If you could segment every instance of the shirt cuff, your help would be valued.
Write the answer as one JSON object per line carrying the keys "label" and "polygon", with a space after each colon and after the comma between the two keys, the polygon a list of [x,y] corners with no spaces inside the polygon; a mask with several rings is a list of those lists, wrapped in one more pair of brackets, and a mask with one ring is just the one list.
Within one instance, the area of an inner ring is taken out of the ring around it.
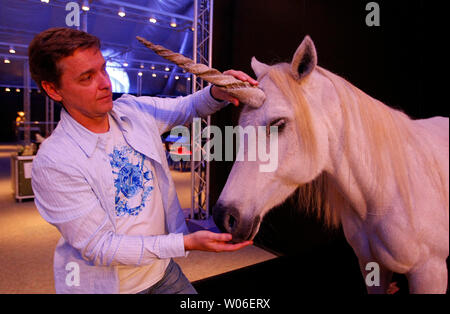
{"label": "shirt cuff", "polygon": [[211,85],[209,88],[209,93],[212,99],[216,101],[217,102],[221,103],[225,101],[224,100],[218,99],[213,96],[212,91],[212,87],[215,85]]}
{"label": "shirt cuff", "polygon": [[212,97],[211,91],[212,85],[207,86],[207,87],[200,90],[193,94],[192,102],[193,102],[197,116],[203,117],[204,118],[214,113],[228,105],[228,101],[218,101]]}
{"label": "shirt cuff", "polygon": [[163,259],[168,258],[181,257],[185,257],[186,253],[184,245],[184,237],[182,233],[171,233],[160,238],[160,254],[159,258]]}

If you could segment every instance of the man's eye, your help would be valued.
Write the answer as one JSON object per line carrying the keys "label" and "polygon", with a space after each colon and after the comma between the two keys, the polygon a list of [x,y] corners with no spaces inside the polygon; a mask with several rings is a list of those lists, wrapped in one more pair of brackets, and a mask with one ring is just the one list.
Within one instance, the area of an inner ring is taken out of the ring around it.
{"label": "man's eye", "polygon": [[92,75],[86,75],[88,76],[83,76],[81,79],[81,81],[89,81],[92,77]]}

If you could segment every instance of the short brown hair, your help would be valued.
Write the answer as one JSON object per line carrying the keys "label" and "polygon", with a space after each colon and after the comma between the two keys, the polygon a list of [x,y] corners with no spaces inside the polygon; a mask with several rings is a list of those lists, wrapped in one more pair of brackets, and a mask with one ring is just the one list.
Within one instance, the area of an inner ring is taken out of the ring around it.
{"label": "short brown hair", "polygon": [[51,28],[42,32],[35,36],[29,46],[28,51],[29,62],[31,75],[33,79],[40,87],[43,90],[41,82],[46,81],[53,83],[58,87],[60,86],[60,79],[62,75],[62,71],[58,66],[58,62],[65,57],[71,56],[78,48],[86,49],[94,47],[100,50],[100,41],[97,37],[82,31],[69,28],[59,27],[57,28]]}

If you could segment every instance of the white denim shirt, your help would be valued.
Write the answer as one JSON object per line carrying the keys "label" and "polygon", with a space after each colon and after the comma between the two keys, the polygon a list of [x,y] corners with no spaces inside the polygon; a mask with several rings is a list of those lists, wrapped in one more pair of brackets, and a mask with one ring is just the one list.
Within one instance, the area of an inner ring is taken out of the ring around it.
{"label": "white denim shirt", "polygon": [[160,136],[175,126],[190,123],[195,116],[205,117],[224,107],[227,102],[218,102],[210,96],[210,86],[200,91],[187,97],[167,98],[123,96],[116,101],[110,114],[118,123],[128,144],[133,148],[154,161],[155,170],[162,196],[167,234],[155,236],[133,236],[116,233],[115,204],[115,191],[113,177],[105,147],[99,144],[99,135],[88,130],[73,119],[65,110],[61,110],[61,120],[52,134],[41,146],[33,162],[32,173],[32,183],[37,209],[46,221],[57,227],[62,236],[57,245],[54,257],[54,270],[55,288],[57,293],[119,293],[117,265],[133,265],[137,266],[149,264],[158,259],[185,256],[183,234],[188,233],[167,162]]}

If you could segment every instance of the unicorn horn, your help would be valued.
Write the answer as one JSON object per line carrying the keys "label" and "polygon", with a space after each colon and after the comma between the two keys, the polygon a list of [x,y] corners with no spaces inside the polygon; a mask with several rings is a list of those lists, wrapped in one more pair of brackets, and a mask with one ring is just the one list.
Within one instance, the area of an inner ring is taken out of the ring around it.
{"label": "unicorn horn", "polygon": [[247,82],[242,81],[230,75],[226,75],[215,69],[202,64],[195,63],[194,61],[178,53],[176,53],[160,45],[156,45],[141,37],[137,36],[136,39],[160,56],[174,63],[183,69],[220,88],[239,100],[239,101],[252,107],[257,108],[261,106],[265,99],[265,93],[259,88],[254,86]]}

